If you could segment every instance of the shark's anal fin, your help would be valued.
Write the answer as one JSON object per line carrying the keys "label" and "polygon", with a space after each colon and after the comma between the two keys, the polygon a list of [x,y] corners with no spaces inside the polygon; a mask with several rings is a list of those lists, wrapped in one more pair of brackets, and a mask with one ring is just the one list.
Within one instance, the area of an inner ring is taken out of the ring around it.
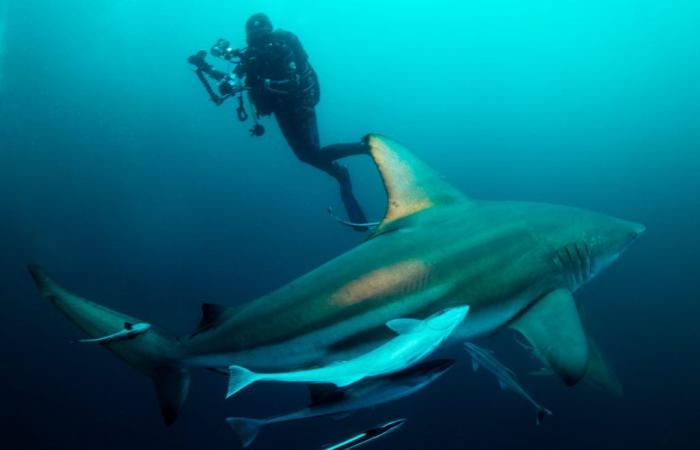
{"label": "shark's anal fin", "polygon": [[544,360],[563,380],[568,385],[576,384],[586,373],[588,365],[589,353],[587,339],[580,320],[575,303],[570,291],[562,288],[549,293],[535,303],[520,316],[510,323],[510,327],[523,334]]}
{"label": "shark's anal fin", "polygon": [[467,201],[466,197],[457,189],[445,181],[440,175],[419,159],[403,146],[395,141],[384,136],[371,134],[365,137],[365,141],[369,148],[370,153],[380,173],[388,198],[387,210],[383,219],[375,229],[373,236],[382,234],[390,223],[435,206]]}

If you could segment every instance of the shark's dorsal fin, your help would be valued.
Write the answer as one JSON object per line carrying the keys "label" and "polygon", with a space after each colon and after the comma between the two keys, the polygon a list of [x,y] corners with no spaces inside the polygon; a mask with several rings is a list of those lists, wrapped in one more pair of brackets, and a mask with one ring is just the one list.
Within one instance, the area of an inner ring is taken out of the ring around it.
{"label": "shark's dorsal fin", "polygon": [[312,383],[307,385],[310,398],[310,406],[316,406],[331,403],[343,397],[344,395],[344,391],[333,384],[329,383],[320,383],[316,384]]}
{"label": "shark's dorsal fin", "polygon": [[577,311],[576,305],[570,291],[562,288],[549,293],[536,302],[520,316],[513,321],[509,326],[524,335],[537,352],[551,368],[557,374],[569,385],[575,384],[586,374],[589,357],[589,350],[586,336]]}
{"label": "shark's dorsal fin", "polygon": [[402,145],[391,139],[380,135],[372,134],[365,137],[365,141],[369,148],[370,153],[380,173],[388,198],[387,209],[383,219],[374,231],[373,237],[385,231],[388,225],[400,219],[436,206],[466,201],[467,199],[460,191],[447,182],[435,171],[416,157]]}

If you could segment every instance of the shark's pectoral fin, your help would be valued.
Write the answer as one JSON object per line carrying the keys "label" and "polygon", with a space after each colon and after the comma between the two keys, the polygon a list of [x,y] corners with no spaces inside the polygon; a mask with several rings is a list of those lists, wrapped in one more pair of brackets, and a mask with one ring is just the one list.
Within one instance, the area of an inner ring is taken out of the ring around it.
{"label": "shark's pectoral fin", "polygon": [[392,320],[386,323],[386,326],[397,334],[401,335],[404,334],[408,334],[414,332],[418,328],[422,321],[415,319],[401,318]]}
{"label": "shark's pectoral fin", "polygon": [[574,300],[570,292],[564,289],[559,289],[548,294],[532,305],[520,316],[511,322],[510,327],[523,334],[544,360],[568,385],[576,384],[586,373],[588,367],[589,351],[586,336],[581,323]]}
{"label": "shark's pectoral fin", "polygon": [[467,201],[466,197],[431,168],[413,155],[410,151],[392,139],[383,136],[371,134],[365,138],[371,155],[381,175],[388,198],[388,206],[384,217],[371,236],[376,236],[388,230],[390,224],[398,220],[435,206]]}

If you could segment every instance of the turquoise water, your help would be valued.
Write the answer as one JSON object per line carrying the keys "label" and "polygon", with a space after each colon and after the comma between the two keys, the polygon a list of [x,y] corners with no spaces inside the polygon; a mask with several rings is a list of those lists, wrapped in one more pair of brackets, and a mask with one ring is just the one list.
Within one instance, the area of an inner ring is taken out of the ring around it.
{"label": "turquoise water", "polygon": [[[237,441],[222,419],[232,413],[259,416],[290,410],[305,403],[304,389],[258,386],[225,403],[225,378],[198,372],[187,404],[176,426],[164,429],[149,382],[103,351],[68,344],[79,333],[38,296],[23,268],[28,261],[40,263],[80,294],[153,321],[177,334],[189,333],[197,321],[202,300],[231,305],[248,301],[289,281],[361,242],[362,236],[339,227],[325,213],[327,205],[341,210],[334,180],[296,160],[271,119],[262,121],[269,133],[255,140],[235,118],[233,102],[217,108],[208,100],[185,58],[223,36],[244,46],[244,22],[251,13],[265,11],[276,26],[298,34],[321,80],[320,129],[323,144],[356,140],[369,131],[385,133],[406,144],[470,196],[483,199],[541,201],[582,207],[647,224],[648,232],[614,266],[576,295],[585,306],[587,326],[607,355],[623,383],[625,394],[617,399],[583,386],[567,390],[557,380],[527,376],[536,366],[506,332],[484,342],[519,374],[524,385],[556,415],[537,428],[529,406],[515,395],[499,391],[495,381],[483,373],[472,374],[466,357],[441,380],[413,397],[340,421],[322,419],[272,428],[261,435],[254,448],[311,449],[399,416],[410,421],[372,448],[438,449],[523,448],[692,448],[698,437],[696,422],[698,355],[700,219],[700,4],[696,1],[569,1],[293,2],[64,0],[0,0],[0,281],[3,387],[2,430],[12,448],[237,448]],[[384,210],[383,190],[369,160],[350,161],[355,187],[371,218],[378,219]]]}

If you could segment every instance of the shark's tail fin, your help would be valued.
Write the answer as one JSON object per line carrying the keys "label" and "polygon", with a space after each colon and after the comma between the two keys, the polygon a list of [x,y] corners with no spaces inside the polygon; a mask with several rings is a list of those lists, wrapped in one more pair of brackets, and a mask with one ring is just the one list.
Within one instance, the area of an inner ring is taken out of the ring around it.
{"label": "shark's tail fin", "polygon": [[242,367],[233,365],[229,367],[229,383],[226,398],[229,398],[234,395],[239,391],[258,380],[258,375]]}
{"label": "shark's tail fin", "polygon": [[536,416],[536,421],[537,425],[540,425],[544,420],[547,416],[551,416],[552,412],[546,408],[542,407],[543,406],[539,406],[537,407]]}
{"label": "shark's tail fin", "polygon": [[257,419],[233,417],[228,417],[226,421],[239,438],[244,448],[249,447],[257,437],[261,429],[265,424],[265,422]]}
{"label": "shark's tail fin", "polygon": [[[150,377],[154,382],[164,421],[168,426],[174,422],[188,393],[190,377],[188,371],[178,363],[177,356],[180,349],[180,343],[156,328],[151,329],[128,340],[116,341],[103,345],[108,349],[136,369]],[[37,266],[28,266],[28,270],[43,296],[47,297],[66,317],[92,338],[108,335],[124,328],[124,323],[139,323],[144,321],[107,308],[73,294],[59,285],[50,278]]]}

